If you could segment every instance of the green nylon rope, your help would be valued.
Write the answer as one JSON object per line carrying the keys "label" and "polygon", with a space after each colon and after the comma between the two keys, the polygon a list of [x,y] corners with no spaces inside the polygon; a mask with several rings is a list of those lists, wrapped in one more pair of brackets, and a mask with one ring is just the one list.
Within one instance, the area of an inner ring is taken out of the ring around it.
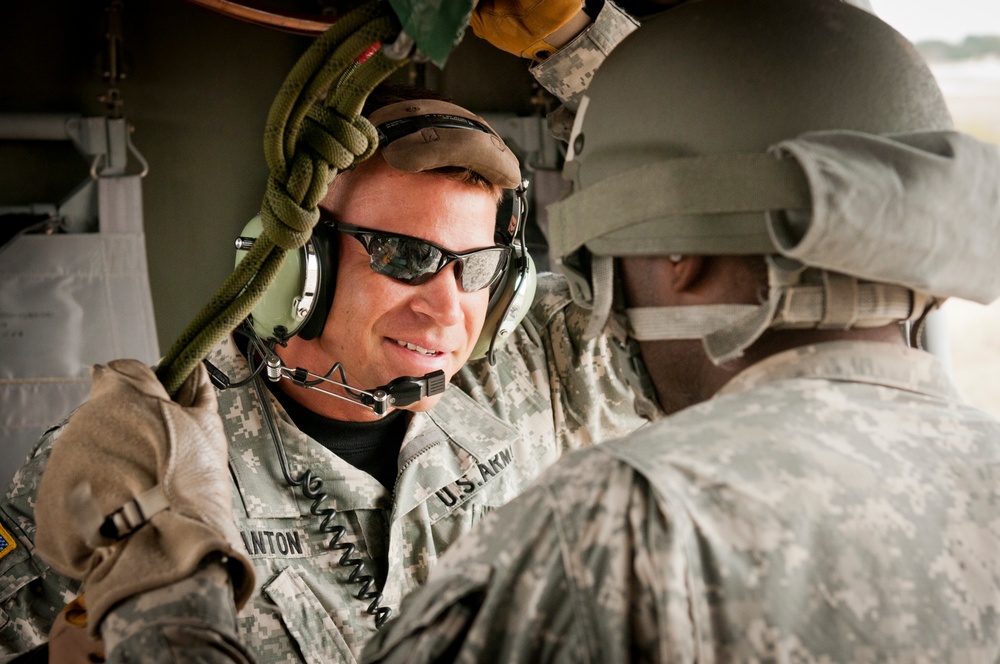
{"label": "green nylon rope", "polygon": [[388,59],[381,49],[359,63],[359,55],[373,45],[393,39],[402,28],[385,0],[371,0],[339,19],[308,48],[285,79],[271,107],[264,132],[264,151],[270,174],[261,210],[263,231],[249,252],[171,347],[155,371],[168,392],[173,396],[207,353],[246,318],[277,275],[287,251],[304,246],[319,218],[318,205],[337,173],[371,156],[379,145],[374,127],[360,114],[366,98],[376,86],[408,61]]}

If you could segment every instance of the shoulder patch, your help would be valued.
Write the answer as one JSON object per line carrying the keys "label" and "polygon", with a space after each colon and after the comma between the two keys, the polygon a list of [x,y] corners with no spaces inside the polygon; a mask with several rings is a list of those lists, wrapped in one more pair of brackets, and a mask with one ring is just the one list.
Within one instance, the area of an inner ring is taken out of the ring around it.
{"label": "shoulder patch", "polygon": [[17,545],[16,539],[0,524],[0,560],[15,549],[16,549]]}

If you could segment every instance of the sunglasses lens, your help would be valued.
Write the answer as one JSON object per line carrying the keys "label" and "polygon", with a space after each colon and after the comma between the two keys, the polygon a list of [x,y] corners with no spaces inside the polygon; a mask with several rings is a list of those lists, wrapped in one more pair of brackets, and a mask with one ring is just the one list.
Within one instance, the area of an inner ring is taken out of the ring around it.
{"label": "sunglasses lens", "polygon": [[500,248],[479,251],[467,256],[463,260],[463,266],[461,274],[461,288],[467,292],[473,292],[491,285],[496,278],[501,268],[506,252]]}
{"label": "sunglasses lens", "polygon": [[369,250],[372,268],[377,272],[408,284],[419,285],[430,279],[435,274],[442,257],[441,251],[428,244],[407,238],[384,236],[376,236],[371,239]]}
{"label": "sunglasses lens", "polygon": [[461,265],[459,272],[461,289],[466,292],[473,292],[490,286],[496,279],[506,262],[507,249],[500,247],[489,248],[475,251],[460,257],[445,251],[427,242],[409,237],[365,231],[358,235],[365,238],[363,242],[370,256],[370,265],[373,271],[410,285],[420,285],[428,281],[440,271],[457,260]]}

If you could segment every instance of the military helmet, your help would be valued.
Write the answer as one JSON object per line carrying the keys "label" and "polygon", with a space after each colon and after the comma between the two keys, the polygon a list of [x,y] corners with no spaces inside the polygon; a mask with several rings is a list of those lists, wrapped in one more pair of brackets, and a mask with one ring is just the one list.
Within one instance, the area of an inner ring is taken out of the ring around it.
{"label": "military helmet", "polygon": [[[932,74],[911,43],[875,15],[839,0],[701,0],[671,9],[647,21],[608,56],[582,99],[570,143],[564,175],[574,183],[571,196],[549,208],[551,250],[572,284],[575,299],[593,308],[590,335],[603,329],[613,295],[611,257],[635,255],[702,254],[777,255],[774,211],[810,212],[810,181],[804,168],[793,159],[778,158],[774,146],[796,137],[832,130],[876,137],[949,131],[953,126],[946,102]],[[884,323],[884,315],[869,321]]]}
{"label": "military helmet", "polygon": [[[563,254],[583,243],[596,254],[729,253],[767,253],[773,248],[759,210],[744,210],[755,202],[735,200],[744,184],[737,167],[722,160],[686,161],[687,168],[637,200],[631,193],[617,201],[606,200],[615,188],[610,186],[591,196],[585,193],[596,184],[621,174],[640,175],[651,165],[681,157],[766,153],[772,145],[810,131],[840,129],[880,134],[951,128],[950,114],[932,73],[909,42],[876,16],[838,0],[706,0],[687,4],[652,18],[610,54],[591,84],[573,136],[566,173],[572,180],[577,207],[587,199],[601,197],[593,206],[630,217],[627,227],[599,234],[576,228],[570,218],[565,229],[576,238],[560,238]],[[636,182],[627,175],[614,184]]]}

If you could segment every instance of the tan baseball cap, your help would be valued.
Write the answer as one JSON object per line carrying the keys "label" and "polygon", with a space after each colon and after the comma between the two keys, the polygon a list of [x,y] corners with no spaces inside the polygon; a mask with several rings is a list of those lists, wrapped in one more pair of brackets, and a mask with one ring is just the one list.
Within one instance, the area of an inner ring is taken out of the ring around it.
{"label": "tan baseball cap", "polygon": [[423,99],[397,102],[374,111],[368,119],[378,130],[381,154],[392,167],[405,172],[420,172],[443,167],[461,167],[470,169],[501,188],[514,189],[520,184],[521,176],[518,159],[484,119],[455,104],[438,100]]}

